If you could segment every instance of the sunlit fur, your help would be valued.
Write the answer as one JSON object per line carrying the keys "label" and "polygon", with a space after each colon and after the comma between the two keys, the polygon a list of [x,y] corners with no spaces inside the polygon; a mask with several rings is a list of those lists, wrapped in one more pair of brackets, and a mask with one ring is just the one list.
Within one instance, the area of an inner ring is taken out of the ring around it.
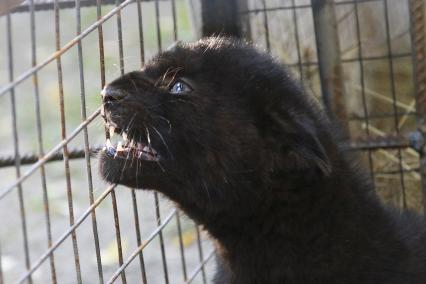
{"label": "sunlit fur", "polygon": [[[127,160],[111,158],[101,152],[101,173],[108,182],[122,184],[137,188],[154,189],[164,194],[207,230],[216,244],[218,255],[218,269],[215,279],[216,284],[321,283],[399,283],[426,283],[426,225],[422,218],[410,213],[393,213],[379,202],[366,175],[354,166],[354,159],[341,146],[337,126],[331,123],[317,105],[308,98],[298,83],[293,80],[286,69],[269,55],[241,42],[225,38],[207,38],[194,43],[177,45],[171,50],[161,53],[148,63],[143,70],[129,73],[111,83],[108,87],[126,96],[106,108],[106,119],[123,129],[127,128],[131,137],[139,141],[149,141],[162,157],[159,163],[143,161],[131,157]],[[184,80],[194,89],[190,93],[181,95],[171,94],[168,89],[178,79]]]}

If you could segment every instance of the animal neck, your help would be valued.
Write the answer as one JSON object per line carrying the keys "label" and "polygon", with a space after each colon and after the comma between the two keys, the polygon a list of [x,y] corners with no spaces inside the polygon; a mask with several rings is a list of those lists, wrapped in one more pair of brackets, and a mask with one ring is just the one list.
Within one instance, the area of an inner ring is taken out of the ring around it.
{"label": "animal neck", "polygon": [[[239,205],[230,212],[224,212],[200,221],[216,241],[217,250],[221,258],[225,270],[229,270],[231,275],[237,273],[240,280],[250,270],[257,271],[245,280],[234,283],[257,283],[254,279],[265,279],[275,273],[282,275],[282,268],[289,269],[287,275],[292,275],[301,266],[309,266],[309,258],[313,258],[321,249],[338,245],[335,238],[331,237],[336,232],[342,232],[346,234],[348,224],[363,224],[357,221],[359,213],[355,208],[359,208],[365,205],[373,208],[375,203],[368,205],[368,198],[361,185],[361,181],[356,178],[341,179],[342,173],[340,172],[323,179],[319,179],[314,182],[303,175],[294,175],[298,180],[284,179],[267,189],[270,194],[266,194],[255,210],[248,210],[246,216],[235,213]],[[342,238],[346,241],[351,238],[349,233]]]}

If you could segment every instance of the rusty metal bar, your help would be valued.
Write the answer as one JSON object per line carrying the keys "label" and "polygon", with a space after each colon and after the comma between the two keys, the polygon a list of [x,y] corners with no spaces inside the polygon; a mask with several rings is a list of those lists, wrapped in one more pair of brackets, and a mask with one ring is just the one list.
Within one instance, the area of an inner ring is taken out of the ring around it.
{"label": "rusty metal bar", "polygon": [[[341,63],[350,63],[357,62],[361,60],[366,61],[371,61],[387,59],[389,55],[384,55],[380,56],[366,56],[362,58],[357,57],[353,58],[341,58]],[[400,58],[405,58],[412,57],[412,53],[410,52],[406,52],[402,53],[399,53],[391,54],[391,57],[395,59]],[[304,66],[312,66],[319,65],[319,63],[317,62],[308,61],[306,62],[302,62],[301,65]],[[292,67],[296,67],[300,64],[297,62],[292,62],[285,65]]]}
{"label": "rusty metal bar", "polygon": [[[18,186],[18,193],[17,191],[19,205],[23,242],[23,246],[25,258],[25,266],[28,271],[31,265],[30,255],[28,241],[28,234],[26,217],[26,213],[24,201],[22,185],[20,183]],[[21,177],[20,160],[19,141],[17,125],[16,100],[15,102],[15,90],[13,87],[10,91],[10,95],[12,120],[13,137],[14,145],[14,155],[16,176],[18,179]],[[12,40],[12,30],[11,15],[7,14],[6,18],[7,32],[7,53],[8,61],[9,77],[9,81],[13,81],[14,75],[13,53]],[[28,282],[29,284],[33,283],[32,278],[28,278]]]}
{"label": "rusty metal bar", "polygon": [[215,250],[211,250],[213,251],[209,252],[207,256],[193,272],[189,277],[187,281],[185,283],[187,284],[192,283],[192,282],[201,270],[204,269],[204,268],[207,263],[215,254]]}
{"label": "rusty metal bar", "polygon": [[162,42],[161,35],[160,18],[160,13],[159,4],[159,0],[155,0],[155,15],[156,23],[157,41],[157,47],[159,52],[163,51],[162,50]]}
{"label": "rusty metal bar", "polygon": [[[74,223],[74,216],[73,199],[71,179],[69,160],[68,146],[66,143],[63,148],[64,166],[66,183],[69,217],[69,221],[71,227]],[[61,138],[66,140],[66,129],[65,106],[64,98],[63,77],[62,68],[61,57],[56,57],[58,79],[59,97],[60,116],[61,130]],[[82,283],[80,263],[76,233],[74,231],[71,236],[72,236],[72,241],[77,283]],[[55,3],[55,38],[56,50],[59,51],[61,47],[60,42],[60,19],[58,1],[60,0],[55,0],[54,5]]]}
{"label": "rusty metal bar", "polygon": [[[35,6],[35,11],[44,11],[53,10],[54,8],[53,1],[48,2],[38,3]],[[76,7],[75,0],[70,0],[66,1],[60,1],[59,4],[60,9],[69,9],[74,8]],[[31,9],[29,4],[24,4],[22,5],[17,7],[10,12],[12,13],[18,13],[27,12]],[[80,7],[92,7],[97,5],[97,0],[84,0],[80,2]],[[115,5],[116,1],[117,0],[102,0],[102,4],[103,6],[110,5]],[[147,2],[151,2],[155,0],[142,0],[140,1]],[[120,0],[120,2],[125,2],[122,0]],[[166,0],[159,0],[162,1],[168,1]]]}
{"label": "rusty metal bar", "polygon": [[[4,96],[12,88],[16,86],[41,69],[64,54],[67,51],[87,36],[94,30],[98,28],[105,22],[113,16],[119,11],[136,0],[126,0],[118,6],[113,9],[105,15],[97,20],[96,22],[91,25],[78,36],[73,39],[63,46],[58,50],[46,59],[37,65],[31,68],[17,77],[14,81],[7,84],[0,90],[0,97]],[[102,1],[98,0],[96,1]]]}
{"label": "rusty metal bar", "polygon": [[142,242],[139,246],[114,273],[107,283],[110,284],[114,282],[118,277],[125,269],[136,257],[157,235],[161,235],[161,233],[164,228],[171,220],[176,213],[176,209],[173,209],[160,224],[158,224],[157,228],[151,233],[147,239]]}
{"label": "rusty metal bar", "polygon": [[[159,236],[160,247],[162,260],[165,283],[168,284],[169,282],[168,270],[166,256],[165,254],[164,241],[163,235],[161,229],[158,234]],[[157,223],[157,226],[160,226],[162,222],[161,220],[159,200],[158,193],[154,192],[155,207]]]}
{"label": "rusty metal bar", "polygon": [[[44,157],[44,155],[30,154],[20,154],[20,165],[29,165],[37,162],[39,159]],[[85,148],[77,148],[69,150],[69,159],[76,159],[85,158]],[[5,167],[14,166],[15,162],[14,156],[0,156],[0,168]],[[61,152],[57,152],[49,157],[46,162],[63,161],[63,155]],[[93,155],[97,153],[103,147],[99,146],[94,146],[88,149],[89,155]],[[40,169],[44,166],[40,165]]]}
{"label": "rusty metal bar", "polygon": [[[144,48],[143,22],[142,19],[141,0],[136,0],[137,6],[138,24],[139,32],[139,38],[140,54],[140,58],[141,68],[143,68],[144,64],[145,51]],[[136,195],[136,189],[131,189],[131,195],[133,207],[133,210],[135,229],[137,245],[140,246],[142,242],[140,226],[139,216]],[[143,284],[147,284],[147,278],[145,265],[144,256],[142,250],[139,253],[139,261],[141,273],[141,276]]]}
{"label": "rusty metal bar", "polygon": [[[119,264],[120,266],[123,265],[123,260],[122,245],[120,229],[118,212],[117,203],[115,192],[115,190],[111,190],[111,197],[113,209],[114,221],[117,247]],[[122,283],[125,284],[127,283],[125,272],[124,270],[120,272]]]}
{"label": "rusty metal bar", "polygon": [[[308,9],[312,8],[312,4],[300,4],[298,5],[290,5],[280,6],[270,7],[265,10],[269,12],[274,11],[286,10],[301,9]],[[347,1],[335,1],[334,5],[350,5],[358,3],[377,2],[382,1],[384,0],[351,0]],[[259,9],[255,9],[243,10],[239,12],[240,14],[259,13],[264,12],[264,9],[260,8]]]}
{"label": "rusty metal bar", "polygon": [[[142,243],[141,235],[140,231],[139,216],[137,202],[136,195],[136,191],[135,189],[131,189],[132,200],[133,210],[134,219],[136,236],[137,243],[138,247],[140,247]],[[139,259],[141,270],[141,275],[143,283],[143,284],[147,284],[147,279],[145,265],[143,253],[142,249],[138,254],[139,254]]]}
{"label": "rusty metal bar", "polygon": [[[38,151],[38,155],[39,155],[33,163],[40,159],[40,158],[44,156],[43,138],[42,131],[41,113],[40,104],[40,97],[38,83],[38,75],[36,71],[33,75],[33,79],[35,102],[36,123],[37,133]],[[51,248],[52,242],[52,235],[49,202],[45,169],[44,164],[40,168],[41,179],[43,194],[43,202],[44,212],[46,223],[47,246]],[[30,6],[30,19],[31,41],[32,53],[31,51],[32,63],[32,67],[37,66],[36,55],[36,30],[35,21],[34,0],[30,0],[29,4]],[[49,258],[52,283],[57,284],[56,271],[53,253]],[[25,164],[23,162],[24,157],[21,157],[21,164]]]}
{"label": "rusty metal bar", "polygon": [[265,0],[262,0],[263,16],[263,23],[265,34],[265,42],[267,51],[270,52],[271,47],[270,46],[269,30],[269,26],[267,12],[267,8]]}
{"label": "rusty metal bar", "polygon": [[82,130],[86,126],[98,116],[100,112],[100,107],[90,116],[89,116],[87,120],[79,125],[67,138],[63,140],[48,152],[45,156],[41,158],[28,169],[20,178],[16,180],[10,185],[5,188],[0,194],[0,200],[4,198],[11,191],[25,180],[35,171],[42,165],[44,164],[61,149],[68,143],[76,137]]}
{"label": "rusty metal bar", "polygon": [[[88,189],[89,199],[90,205],[94,203],[93,183],[92,174],[91,160],[90,155],[92,154],[89,143],[88,131],[87,127],[83,127],[84,147],[84,156],[86,164],[86,170],[88,182]],[[81,41],[77,43],[80,83],[80,88],[81,118],[82,122],[86,121],[87,117],[85,91],[84,73],[83,58],[82,43]],[[99,282],[104,283],[103,276],[102,262],[101,258],[99,241],[97,221],[96,216],[96,212],[92,210],[91,216],[93,236],[94,238],[95,250]],[[81,11],[80,0],[75,0],[76,14],[76,29],[77,37],[81,32]]]}
{"label": "rusty metal bar", "polygon": [[176,217],[178,236],[179,245],[180,253],[182,268],[183,277],[184,281],[186,281],[188,276],[187,274],[187,270],[186,263],[184,246],[183,241],[181,223],[179,214],[176,214]]}
{"label": "rusty metal bar", "polygon": [[142,15],[141,4],[141,0],[136,0],[137,6],[138,22],[139,36],[140,54],[141,68],[143,68],[145,59],[144,43],[143,26]]}
{"label": "rusty metal bar", "polygon": [[410,135],[409,136],[397,135],[391,135],[383,137],[377,137],[369,136],[350,139],[352,140],[343,147],[349,148],[351,150],[367,150],[372,151],[370,150],[389,149],[400,149],[412,147],[416,141],[412,141],[414,136]]}
{"label": "rusty metal bar", "polygon": [[[197,240],[197,244],[198,250],[199,255],[200,263],[203,263],[204,258],[203,254],[203,250],[201,240],[200,232],[199,228],[197,224],[194,224],[195,228]],[[204,284],[208,283],[207,282],[206,275],[206,273],[203,265],[201,269],[202,275],[202,279]]]}
{"label": "rusty metal bar", "polygon": [[173,38],[175,42],[178,40],[177,20],[176,17],[176,5],[175,0],[171,0],[172,19],[173,25]]}
{"label": "rusty metal bar", "polygon": [[317,52],[319,64],[319,70],[323,102],[330,116],[337,118],[341,125],[347,130],[348,124],[345,102],[345,94],[339,42],[334,4],[334,0],[311,0],[314,23]]}
{"label": "rusty metal bar", "polygon": [[[367,103],[365,89],[364,63],[363,56],[363,50],[361,40],[361,29],[360,27],[358,3],[354,3],[355,17],[355,21],[356,35],[358,50],[358,58],[360,58],[359,62],[360,74],[361,87],[362,105],[364,116],[363,120],[366,126],[365,131],[367,137],[370,137],[370,121]],[[375,188],[375,182],[374,167],[372,153],[370,149],[368,149],[368,160],[370,171],[371,181]]]}
{"label": "rusty metal bar", "polygon": [[300,46],[299,31],[297,19],[297,15],[296,8],[293,8],[296,6],[295,1],[296,0],[291,0],[292,8],[293,6],[292,13],[292,19],[294,27],[294,34],[296,46],[297,54],[297,63],[296,63],[298,66],[300,79],[303,85],[304,78],[302,61],[301,48]]}
{"label": "rusty metal bar", "polygon": [[[185,248],[183,242],[182,230],[181,225],[180,216],[177,212],[176,217],[176,223],[178,238],[180,255],[182,270],[183,278],[185,282],[187,278],[187,271],[185,255]],[[178,42],[178,29],[176,15],[176,5],[175,0],[171,0],[172,15],[173,21],[173,38],[174,42]]]}
{"label": "rusty metal bar", "polygon": [[[386,44],[388,57],[389,71],[391,87],[392,103],[393,110],[394,116],[394,125],[395,131],[398,135],[400,133],[399,126],[399,117],[397,113],[396,98],[396,89],[395,80],[393,59],[391,56],[392,51],[391,42],[390,28],[388,6],[388,1],[384,0],[383,5],[385,21],[386,37]],[[402,206],[405,210],[407,207],[404,176],[403,172],[402,159],[402,154],[400,149],[398,149],[397,152],[399,171],[400,169],[400,179],[402,198]]]}
{"label": "rusty metal bar", "polygon": [[[123,258],[122,243],[121,236],[119,219],[118,212],[117,199],[116,201],[115,189],[111,193],[111,198],[113,210],[115,229],[118,256],[119,266],[123,265]],[[121,15],[121,11],[118,11],[116,15],[117,31],[118,38],[119,56],[119,61],[120,71],[121,75],[124,75],[123,43],[122,36]],[[125,271],[120,272],[122,284],[126,284],[127,282]],[[116,5],[119,6],[119,0],[116,0]]]}
{"label": "rusty metal bar", "polygon": [[[102,90],[105,85],[105,66],[104,53],[103,32],[103,28],[102,24],[101,24],[97,26],[98,33],[98,37],[100,62],[101,83],[101,88]],[[102,19],[101,2],[103,0],[96,0],[97,10],[97,20],[99,21]]]}
{"label": "rusty metal bar", "polygon": [[[412,148],[417,150],[417,147],[413,144],[424,143],[418,140],[422,137],[417,138],[411,135],[417,132],[409,132],[411,133],[396,135],[389,135],[381,137],[370,136],[354,138],[344,146],[356,150],[368,150],[368,148],[375,149],[383,149]],[[24,165],[32,164],[39,161],[39,157],[35,154],[28,155],[21,155],[20,165]],[[69,151],[69,159],[76,159],[85,158],[85,149],[76,148]],[[14,156],[4,156],[0,158],[0,168],[5,167],[14,166]],[[52,155],[46,155],[43,159],[43,164],[50,162],[63,160],[63,155],[59,152],[57,152]],[[92,155],[96,154],[103,146],[94,146],[89,149],[89,154]],[[41,165],[37,166],[41,168]]]}
{"label": "rusty metal bar", "polygon": [[[416,98],[416,107],[418,115],[417,120],[418,129],[424,134],[426,133],[426,0],[410,0],[410,10],[411,30],[412,50],[413,52],[414,78]],[[426,214],[426,145],[424,144],[420,149],[420,169],[421,183],[423,195],[423,209]]]}
{"label": "rusty metal bar", "polygon": [[78,228],[91,213],[91,212],[95,210],[100,204],[117,185],[113,185],[108,187],[81,216],[81,217],[77,219],[75,223],[71,226],[53,243],[51,247],[47,250],[35,261],[30,270],[23,275],[16,283],[24,283],[26,279],[28,279],[44,262],[74,231]]}
{"label": "rusty metal bar", "polygon": [[173,209],[165,219],[157,227],[150,235],[146,240],[142,242],[139,246],[131,255],[119,268],[114,274],[108,282],[109,283],[113,283],[118,277],[132,261],[154,238],[155,237],[161,233],[165,226],[169,223],[173,216],[177,213],[176,209]]}
{"label": "rusty metal bar", "polygon": [[[54,10],[54,5],[53,1],[49,1],[51,2],[44,2],[35,4],[34,7],[35,11],[39,11]],[[75,8],[76,4],[75,0],[69,0],[67,1],[60,1],[59,4],[59,9]],[[31,8],[29,4],[24,4],[17,7],[10,12],[14,13],[27,12],[31,10]],[[96,0],[84,0],[80,2],[80,7],[89,7],[96,6]],[[103,5],[114,5],[116,0],[102,0]],[[141,0],[144,1],[153,1],[151,0]],[[123,2],[122,0],[120,1]]]}

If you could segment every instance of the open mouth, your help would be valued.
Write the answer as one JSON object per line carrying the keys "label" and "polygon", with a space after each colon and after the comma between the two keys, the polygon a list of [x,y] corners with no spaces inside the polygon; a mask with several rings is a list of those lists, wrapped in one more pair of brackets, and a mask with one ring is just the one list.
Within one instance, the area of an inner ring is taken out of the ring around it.
{"label": "open mouth", "polygon": [[[138,142],[132,139],[129,139],[128,134],[124,131],[115,127],[111,126],[109,128],[109,132],[107,135],[106,144],[103,150],[107,155],[114,158],[129,159],[137,159],[149,161],[156,161],[156,162],[160,160],[160,156],[155,149],[153,149],[150,143]],[[111,140],[116,133],[121,136],[121,140],[116,143],[112,143]]]}

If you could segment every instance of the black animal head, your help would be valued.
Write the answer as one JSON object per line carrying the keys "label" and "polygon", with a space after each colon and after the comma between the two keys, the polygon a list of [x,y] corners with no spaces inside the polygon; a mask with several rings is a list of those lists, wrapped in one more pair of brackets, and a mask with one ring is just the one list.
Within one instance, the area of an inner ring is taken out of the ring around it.
{"label": "black animal head", "polygon": [[321,114],[292,79],[287,71],[269,55],[241,42],[225,38],[207,38],[194,43],[180,44],[158,55],[140,71],[131,72],[112,82],[103,91],[104,118],[111,131],[123,135],[123,144],[116,146],[108,145],[101,153],[101,173],[108,182],[118,183],[137,188],[151,188],[162,192],[185,208],[196,207],[200,210],[214,210],[218,212],[242,203],[248,208],[255,206],[268,194],[274,179],[288,179],[299,178],[308,174],[317,178],[327,177],[332,170],[328,150],[330,139]]}

